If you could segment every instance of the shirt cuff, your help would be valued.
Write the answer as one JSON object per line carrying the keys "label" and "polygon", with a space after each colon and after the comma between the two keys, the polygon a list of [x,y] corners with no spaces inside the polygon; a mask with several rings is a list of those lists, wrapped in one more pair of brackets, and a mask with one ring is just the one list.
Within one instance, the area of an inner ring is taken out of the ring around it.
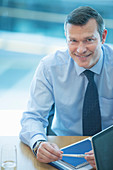
{"label": "shirt cuff", "polygon": [[42,142],[45,142],[45,140],[40,140],[36,142],[35,143],[33,146],[33,152],[36,157],[37,155],[37,151],[39,147]]}
{"label": "shirt cuff", "polygon": [[31,139],[30,143],[30,147],[33,151],[33,146],[35,143],[36,142],[40,140],[44,140],[47,141],[47,138],[41,135],[36,135]]}

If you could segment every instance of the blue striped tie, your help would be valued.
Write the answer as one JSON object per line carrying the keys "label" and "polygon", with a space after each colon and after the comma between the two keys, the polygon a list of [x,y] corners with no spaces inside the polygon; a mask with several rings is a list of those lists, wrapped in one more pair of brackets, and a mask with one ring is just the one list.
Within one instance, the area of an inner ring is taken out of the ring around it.
{"label": "blue striped tie", "polygon": [[91,136],[101,131],[101,117],[100,108],[99,104],[98,93],[96,85],[94,81],[94,74],[93,72],[89,70],[85,70],[84,73],[88,80],[89,81],[87,87],[85,94],[83,106],[83,135],[86,136]]}

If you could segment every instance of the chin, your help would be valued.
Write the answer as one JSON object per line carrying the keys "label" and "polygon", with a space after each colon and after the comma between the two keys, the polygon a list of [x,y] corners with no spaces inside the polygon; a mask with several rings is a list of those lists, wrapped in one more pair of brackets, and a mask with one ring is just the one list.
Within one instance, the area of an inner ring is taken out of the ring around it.
{"label": "chin", "polygon": [[77,63],[79,67],[82,67],[88,69],[91,67],[89,65]]}

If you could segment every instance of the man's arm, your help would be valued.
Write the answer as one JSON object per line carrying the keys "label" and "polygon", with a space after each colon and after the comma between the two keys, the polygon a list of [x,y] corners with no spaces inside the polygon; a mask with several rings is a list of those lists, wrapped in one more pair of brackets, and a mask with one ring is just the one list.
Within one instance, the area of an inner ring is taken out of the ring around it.
{"label": "man's arm", "polygon": [[53,97],[52,86],[49,79],[48,73],[42,61],[40,63],[36,71],[33,79],[31,85],[30,91],[30,95],[28,103],[27,111],[23,113],[23,116],[21,121],[22,129],[20,133],[20,138],[22,141],[23,142],[31,147],[31,149],[32,149],[35,142],[39,140],[46,140],[46,128],[48,125],[48,120],[47,118],[50,110],[53,105],[54,102]]}
{"label": "man's arm", "polygon": [[38,116],[38,113],[26,112],[24,112],[23,115],[21,122],[22,128],[20,133],[20,137],[21,141],[29,146],[30,146],[31,149],[33,149],[33,146],[36,141],[41,140],[47,140],[46,135],[46,129],[45,129],[48,123],[46,119],[45,119],[40,116]]}

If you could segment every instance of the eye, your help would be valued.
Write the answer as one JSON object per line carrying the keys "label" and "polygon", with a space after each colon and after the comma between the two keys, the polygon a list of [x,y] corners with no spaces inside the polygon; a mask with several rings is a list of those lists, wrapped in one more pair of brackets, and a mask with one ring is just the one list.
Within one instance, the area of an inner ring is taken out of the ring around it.
{"label": "eye", "polygon": [[78,42],[74,39],[70,41],[74,42]]}
{"label": "eye", "polygon": [[93,38],[90,38],[86,39],[87,44],[88,43],[91,43],[95,41],[95,39]]}
{"label": "eye", "polygon": [[91,38],[90,38],[86,40],[89,42],[91,42],[95,40]]}
{"label": "eye", "polygon": [[70,43],[74,43],[73,44],[77,42],[75,39],[70,39]]}

